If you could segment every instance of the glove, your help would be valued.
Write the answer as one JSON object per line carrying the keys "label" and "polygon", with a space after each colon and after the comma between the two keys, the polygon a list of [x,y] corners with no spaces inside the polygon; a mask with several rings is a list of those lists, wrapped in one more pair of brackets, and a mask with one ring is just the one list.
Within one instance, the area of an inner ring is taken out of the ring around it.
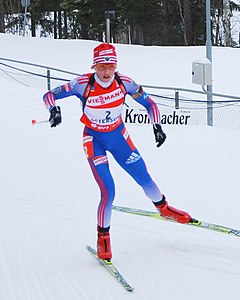
{"label": "glove", "polygon": [[154,124],[153,127],[154,134],[155,136],[155,140],[157,144],[157,147],[159,147],[163,144],[166,139],[166,134],[163,132],[160,124]]}
{"label": "glove", "polygon": [[61,123],[62,122],[61,111],[60,107],[58,106],[54,106],[51,110],[50,112],[50,116],[49,121],[51,125],[51,127],[55,127]]}

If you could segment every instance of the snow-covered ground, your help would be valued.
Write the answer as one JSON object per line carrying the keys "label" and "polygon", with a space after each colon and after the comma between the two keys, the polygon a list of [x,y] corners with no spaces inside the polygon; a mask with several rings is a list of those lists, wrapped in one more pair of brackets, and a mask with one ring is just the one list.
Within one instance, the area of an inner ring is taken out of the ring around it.
{"label": "snow-covered ground", "polygon": [[[99,199],[99,192],[89,168],[82,147],[82,125],[79,121],[81,110],[77,97],[59,101],[63,112],[63,123],[55,129],[46,124],[32,126],[31,119],[43,120],[48,119],[49,115],[42,103],[42,96],[46,89],[31,86],[29,77],[27,86],[15,79],[14,74],[10,77],[1,69],[8,70],[0,65],[0,133],[1,141],[0,154],[0,300],[77,300],[168,299],[196,299],[239,300],[240,261],[239,238],[177,224],[113,212],[111,233],[112,239],[113,261],[135,289],[133,293],[126,292],[86,251],[86,244],[96,245],[96,212]],[[150,173],[172,205],[186,210],[195,218],[240,229],[239,208],[240,132],[203,126],[164,126],[168,139],[160,149],[156,148],[151,126],[127,125],[128,130],[146,162]],[[191,82],[191,65],[193,60],[205,55],[205,47],[152,47],[116,45],[119,58],[119,71],[144,84],[197,88]],[[80,73],[89,72],[92,60],[92,49],[98,43],[89,41],[60,41],[45,39],[26,38],[0,34],[0,57],[12,58],[69,70]],[[214,48],[213,53],[214,92],[239,95],[239,49]],[[140,189],[128,175],[124,173],[110,156],[111,167],[116,183],[116,205],[135,207],[152,210],[153,206]]]}

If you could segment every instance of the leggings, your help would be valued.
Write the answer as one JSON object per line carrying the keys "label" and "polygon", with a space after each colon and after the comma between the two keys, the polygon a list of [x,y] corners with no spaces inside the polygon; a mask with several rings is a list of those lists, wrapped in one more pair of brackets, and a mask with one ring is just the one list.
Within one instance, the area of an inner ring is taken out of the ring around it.
{"label": "leggings", "polygon": [[95,179],[100,189],[101,196],[98,208],[97,221],[97,225],[103,228],[106,228],[110,226],[112,207],[115,195],[115,184],[109,168],[109,164],[107,154],[107,152],[111,153],[114,158],[121,167],[141,186],[147,197],[151,199],[153,202],[157,202],[162,199],[162,195],[159,189],[151,177],[147,170],[146,165],[142,157],[133,143],[123,123],[121,123],[117,128],[109,132],[101,132],[85,127],[83,134],[83,146],[90,166]]}

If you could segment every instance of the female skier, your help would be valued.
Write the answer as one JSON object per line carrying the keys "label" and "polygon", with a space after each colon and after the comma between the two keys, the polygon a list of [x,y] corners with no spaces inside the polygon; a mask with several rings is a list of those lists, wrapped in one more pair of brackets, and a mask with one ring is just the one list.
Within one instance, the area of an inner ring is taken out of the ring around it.
{"label": "female skier", "polygon": [[95,72],[85,74],[73,80],[46,93],[43,97],[44,103],[50,114],[49,120],[51,127],[55,127],[62,122],[60,107],[55,104],[56,100],[74,95],[78,97],[82,103],[83,113],[80,121],[85,124],[83,135],[83,146],[90,166],[95,179],[100,189],[101,195],[97,216],[97,252],[100,259],[111,261],[112,255],[109,235],[112,206],[115,195],[115,185],[109,167],[107,152],[110,152],[118,163],[142,188],[146,195],[153,203],[161,215],[167,218],[172,219],[180,223],[187,223],[191,220],[191,216],[187,213],[179,210],[168,205],[165,197],[160,191],[148,172],[144,161],[141,155],[132,141],[126,129],[121,116],[125,98],[127,94],[131,96],[138,103],[145,107],[153,125],[153,130],[158,148],[164,143],[166,136],[161,127],[160,120],[160,113],[156,104],[143,89],[130,78],[117,72],[117,58],[115,46],[103,42],[94,49],[93,58],[93,64],[92,68]]}

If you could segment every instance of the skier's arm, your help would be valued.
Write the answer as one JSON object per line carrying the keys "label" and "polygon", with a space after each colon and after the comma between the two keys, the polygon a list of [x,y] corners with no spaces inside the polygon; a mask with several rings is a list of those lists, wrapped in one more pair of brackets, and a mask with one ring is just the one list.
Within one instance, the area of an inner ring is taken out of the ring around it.
{"label": "skier's arm", "polygon": [[81,95],[77,92],[78,84],[78,79],[75,79],[63,85],[53,89],[53,90],[49,91],[43,96],[43,100],[46,107],[49,111],[50,112],[50,116],[49,121],[51,125],[51,127],[55,127],[61,123],[62,121],[61,110],[60,106],[56,106],[55,103],[56,100],[68,97],[74,95],[79,96],[77,97],[81,98]]}
{"label": "skier's arm", "polygon": [[166,134],[163,132],[160,121],[161,120],[160,116],[160,112],[158,108],[156,103],[151,99],[147,93],[143,91],[142,87],[140,86],[135,94],[131,95],[137,102],[141,104],[147,109],[148,113],[153,125],[153,131],[155,136],[155,140],[157,145],[157,147],[159,147],[165,142],[166,138]]}
{"label": "skier's arm", "polygon": [[137,102],[146,108],[147,111],[150,119],[153,125],[156,124],[160,124],[161,119],[160,112],[157,105],[142,88],[143,87],[139,86],[136,92],[130,96]]}
{"label": "skier's arm", "polygon": [[133,81],[132,82],[128,82],[125,86],[128,94],[137,102],[142,105],[146,108],[149,116],[153,125],[153,131],[155,136],[155,140],[157,145],[157,147],[159,147],[163,144],[166,139],[166,135],[163,131],[160,123],[161,119],[160,112],[156,104],[142,88],[142,87],[138,85]]}
{"label": "skier's arm", "polygon": [[121,78],[127,93],[128,94],[137,102],[146,108],[147,111],[152,124],[160,124],[161,119],[160,112],[157,105],[149,96],[143,89],[141,86],[136,83],[130,78],[123,75],[119,74]]}
{"label": "skier's arm", "polygon": [[72,87],[72,83],[71,81],[63,85],[57,87],[52,90],[51,90],[44,94],[43,98],[44,104],[49,111],[55,106],[55,100],[56,100],[71,96],[75,94],[73,89]]}

